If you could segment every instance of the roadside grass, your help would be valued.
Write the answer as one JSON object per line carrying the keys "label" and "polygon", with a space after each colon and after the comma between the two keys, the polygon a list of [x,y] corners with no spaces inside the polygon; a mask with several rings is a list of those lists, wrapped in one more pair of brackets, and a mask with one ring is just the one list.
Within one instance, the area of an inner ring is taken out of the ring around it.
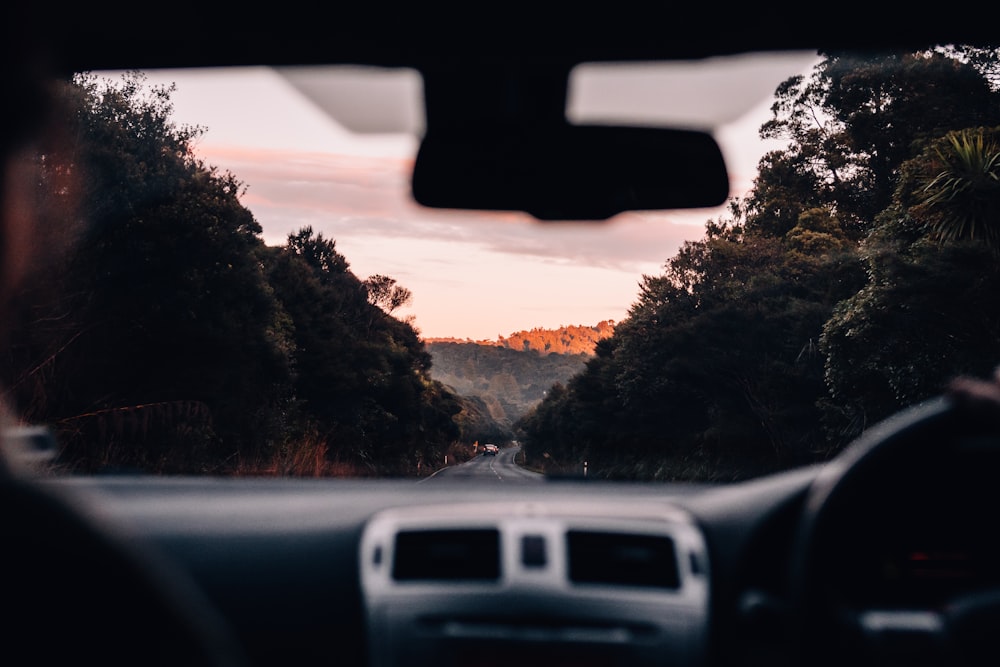
{"label": "roadside grass", "polygon": [[620,481],[647,482],[731,483],[774,472],[778,469],[774,466],[750,467],[744,462],[707,457],[703,455],[667,456],[662,457],[612,461],[574,460],[568,461],[558,460],[552,456],[529,456],[523,448],[514,461],[523,468],[552,477],[581,479],[585,478]]}

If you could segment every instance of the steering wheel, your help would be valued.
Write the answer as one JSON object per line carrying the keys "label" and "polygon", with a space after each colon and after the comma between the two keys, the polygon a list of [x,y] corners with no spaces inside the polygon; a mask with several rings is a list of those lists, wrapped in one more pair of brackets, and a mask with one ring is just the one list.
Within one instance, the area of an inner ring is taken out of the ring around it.
{"label": "steering wheel", "polygon": [[0,558],[5,582],[2,604],[4,612],[4,648],[7,659],[41,665],[67,665],[74,664],[239,667],[245,662],[232,633],[203,596],[184,575],[134,541],[109,530],[59,496],[26,479],[0,474],[0,528],[4,534]]}
{"label": "steering wheel", "polygon": [[807,495],[790,571],[790,628],[797,664],[872,666],[908,665],[961,666],[996,664],[996,633],[1000,626],[1000,549],[995,512],[999,495],[990,482],[1000,457],[1000,406],[990,410],[941,396],[900,412],[867,431],[818,474]]}

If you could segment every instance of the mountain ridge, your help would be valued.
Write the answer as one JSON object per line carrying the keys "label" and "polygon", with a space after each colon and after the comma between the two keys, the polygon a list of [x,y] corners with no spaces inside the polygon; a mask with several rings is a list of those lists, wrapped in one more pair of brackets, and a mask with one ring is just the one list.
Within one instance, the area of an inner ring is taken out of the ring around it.
{"label": "mountain ridge", "polygon": [[448,337],[431,337],[422,339],[425,344],[449,343],[472,344],[490,347],[501,347],[518,351],[535,351],[542,355],[553,354],[582,354],[593,355],[597,342],[612,335],[616,323],[612,320],[604,320],[594,325],[566,325],[555,328],[536,327],[529,330],[516,331],[506,336],[498,335],[497,339],[476,340],[468,338],[463,339]]}
{"label": "mountain ridge", "polygon": [[597,342],[613,333],[614,321],[603,321],[593,326],[565,326],[554,329],[538,328],[516,332],[493,340],[479,340],[447,338],[424,338],[423,342],[432,359],[430,376],[476,405],[466,420],[470,422],[467,430],[493,431],[491,438],[513,439],[514,424],[543,398],[555,384],[565,384],[571,377],[584,370],[586,362],[594,355]]}

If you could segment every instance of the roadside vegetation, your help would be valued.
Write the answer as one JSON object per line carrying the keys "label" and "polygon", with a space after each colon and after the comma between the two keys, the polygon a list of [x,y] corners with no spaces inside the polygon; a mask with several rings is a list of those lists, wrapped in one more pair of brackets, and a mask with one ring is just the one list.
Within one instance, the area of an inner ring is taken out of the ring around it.
{"label": "roadside vegetation", "polygon": [[866,427],[905,406],[938,393],[955,374],[988,375],[1000,359],[1000,130],[997,51],[950,49],[926,53],[891,54],[862,62],[835,53],[826,55],[809,77],[792,77],[776,90],[772,119],[761,128],[761,136],[787,139],[787,148],[763,156],[752,193],[732,204],[726,217],[708,221],[703,239],[685,244],[658,275],[644,275],[638,299],[609,339],[601,341],[583,373],[556,388],[519,424],[529,463],[558,471],[589,462],[590,474],[616,478],[732,480],[829,458]]}
{"label": "roadside vegetation", "polygon": [[[1000,70],[996,52],[954,48],[860,60],[828,53],[809,76],[791,78],[780,86],[761,136],[785,139],[787,148],[763,156],[753,190],[664,263],[662,274],[644,276],[628,314],[578,349],[586,331],[562,338],[537,329],[503,341],[489,359],[495,370],[485,386],[457,340],[451,361],[437,363],[411,323],[392,314],[412,296],[389,275],[357,277],[333,240],[306,226],[277,247],[265,245],[255,216],[239,202],[246,184],[196,158],[192,146],[204,129],[172,124],[169,87],[149,87],[138,72],[114,82],[80,74],[59,92],[65,114],[50,121],[59,131],[33,152],[39,211],[35,274],[23,289],[0,370],[6,401],[24,422],[50,425],[60,442],[59,466],[67,471],[343,476],[428,475],[447,455],[452,463],[472,455],[471,442],[516,439],[523,444],[525,466],[552,471],[611,478],[727,481],[828,459],[870,424],[936,392],[955,374],[987,375],[1000,360]],[[527,383],[514,372],[510,354],[546,359],[562,376]]]}
{"label": "roadside vegetation", "polygon": [[462,399],[428,376],[431,359],[413,327],[391,314],[411,296],[389,276],[356,277],[334,241],[306,227],[290,235],[282,247],[265,247],[258,222],[238,200],[246,185],[195,158],[192,145],[204,130],[171,123],[170,87],[149,87],[140,73],[129,73],[118,82],[80,74],[60,91],[63,114],[52,122],[66,142],[38,147],[35,162],[42,230],[35,274],[27,281],[0,372],[8,401],[24,422],[50,425],[60,442],[59,467],[73,471],[135,470],[170,473],[338,475],[414,475],[441,459],[464,436],[454,417],[466,409]]}

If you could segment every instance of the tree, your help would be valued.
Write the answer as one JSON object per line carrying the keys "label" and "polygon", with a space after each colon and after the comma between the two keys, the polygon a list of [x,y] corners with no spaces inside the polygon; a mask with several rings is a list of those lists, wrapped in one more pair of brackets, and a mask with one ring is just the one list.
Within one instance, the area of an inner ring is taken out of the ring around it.
{"label": "tree", "polygon": [[982,242],[1000,252],[1000,148],[995,133],[988,133],[982,127],[949,133],[944,146],[935,146],[932,153],[937,160],[926,167],[931,173],[924,177],[927,182],[918,193],[919,203],[912,207],[911,214],[925,220],[925,224],[933,238],[943,242],[966,240]]}
{"label": "tree", "polygon": [[[956,337],[970,352],[964,361],[981,358],[998,331],[991,317],[957,316],[953,300],[993,285],[978,250],[916,243],[925,238],[924,225],[949,219],[953,227],[972,202],[943,201],[941,167],[924,183],[924,195],[911,205],[895,200],[900,182],[919,172],[911,161],[930,141],[978,122],[1000,123],[1000,98],[989,82],[997,70],[996,53],[972,49],[942,49],[917,53],[891,53],[862,58],[829,52],[809,77],[793,77],[777,88],[772,119],[761,128],[762,137],[786,139],[787,147],[764,156],[752,192],[731,204],[728,220],[707,221],[704,240],[686,243],[657,276],[643,276],[638,299],[594,361],[524,420],[528,442],[556,442],[563,452],[584,452],[593,461],[645,477],[718,477],[741,476],[829,456],[843,441],[828,442],[821,422],[837,410],[848,411],[844,397],[859,396],[875,414],[893,401],[912,400],[938,379],[940,372],[957,370],[956,357],[941,365],[931,356],[934,349],[925,338],[917,364],[904,365],[902,340],[917,342],[924,327],[945,335],[938,312],[963,321],[976,333]],[[911,246],[910,254],[897,261],[861,261],[858,243],[875,232],[892,238],[890,245],[865,244],[863,252],[883,254]],[[964,259],[979,267],[980,281],[936,281],[942,270]],[[894,321],[883,315],[901,301],[906,312]],[[590,415],[599,415],[606,429],[589,425]],[[566,429],[565,437],[550,430],[552,423]],[[864,322],[869,322],[868,336],[857,335]],[[885,224],[890,207],[901,213]],[[978,161],[980,177],[990,159]]]}
{"label": "tree", "polygon": [[324,238],[322,233],[315,233],[311,226],[306,226],[288,235],[285,248],[291,253],[301,258],[313,271],[315,276],[322,282],[337,280],[349,271],[349,264],[344,256],[337,251],[335,241]]}
{"label": "tree", "polygon": [[[63,464],[91,471],[106,466],[137,468],[153,472],[262,471],[298,447],[378,473],[399,474],[414,472],[422,459],[439,460],[459,435],[455,417],[463,407],[449,390],[429,377],[431,358],[411,325],[389,314],[409,298],[409,292],[381,275],[367,285],[356,277],[333,241],[307,227],[291,234],[282,248],[265,247],[258,222],[239,200],[247,187],[232,175],[207,166],[195,158],[190,145],[202,130],[170,123],[172,87],[146,87],[143,75],[131,71],[115,82],[81,74],[64,88],[66,136],[79,139],[64,150],[49,149],[37,156],[40,209],[47,212],[45,223],[62,230],[67,254],[52,258],[20,305],[22,318],[0,372],[23,419],[54,424],[59,433]],[[384,310],[368,300],[377,288],[384,288]]]}
{"label": "tree", "polygon": [[[611,337],[597,346],[597,356],[556,395],[546,399],[523,423],[529,448],[540,442],[561,459],[589,460],[596,474],[665,478],[732,479],[816,459],[815,443],[823,441],[816,401],[825,394],[822,359],[816,343],[835,303],[855,291],[863,278],[853,257],[853,248],[834,215],[820,210],[804,212],[786,236],[778,238],[738,225],[709,222],[704,240],[686,243],[666,265],[663,275],[643,277],[638,298]],[[563,432],[551,431],[557,423]]]}
{"label": "tree", "polygon": [[753,193],[733,209],[749,229],[771,234],[788,233],[793,220],[811,207],[833,211],[850,239],[858,242],[868,279],[857,292],[838,304],[819,341],[825,360],[825,374],[829,395],[821,399],[832,452],[859,433],[866,425],[914,401],[939,391],[947,377],[957,372],[981,372],[982,359],[992,359],[986,340],[994,329],[991,313],[966,307],[992,279],[993,271],[982,248],[963,247],[949,242],[975,235],[985,238],[995,216],[992,189],[994,149],[989,139],[978,141],[979,125],[1000,123],[997,50],[949,47],[916,53],[892,53],[864,59],[829,53],[810,78],[792,78],[777,90],[773,119],[762,127],[762,136],[789,140],[789,148],[765,156]]}
{"label": "tree", "polygon": [[[453,418],[464,408],[449,390],[429,377],[431,358],[411,325],[395,318],[371,301],[371,290],[349,270],[348,262],[336,249],[336,242],[307,227],[289,235],[285,245],[271,250],[267,263],[269,280],[292,325],[294,341],[295,396],[300,420],[316,430],[327,446],[327,455],[366,466],[372,473],[397,474],[415,471],[421,461],[436,461],[460,434]],[[394,280],[388,279],[380,285],[389,285],[392,295]]]}
{"label": "tree", "polygon": [[[118,83],[80,74],[65,89],[67,135],[79,139],[70,152],[39,156],[46,177],[69,173],[76,188],[74,243],[46,281],[57,288],[26,308],[26,324],[17,335],[17,357],[5,370],[26,418],[56,424],[64,444],[63,459],[70,465],[123,465],[158,470],[214,469],[228,458],[269,448],[281,435],[280,405],[286,400],[290,382],[286,322],[261,269],[262,242],[258,223],[238,200],[244,186],[230,174],[219,174],[193,157],[189,143],[201,132],[196,128],[176,128],[170,121],[170,88],[146,88],[141,73],[126,73]],[[205,406],[207,417],[194,424],[173,423],[174,428],[143,429],[126,437],[118,418],[126,413],[144,421],[190,403]],[[66,192],[42,190],[39,197],[67,197]]]}
{"label": "tree", "polygon": [[1000,307],[993,296],[1000,287],[1000,265],[997,261],[997,229],[1000,219],[995,181],[998,129],[968,128],[929,142],[919,156],[902,165],[893,204],[883,212],[862,247],[868,280],[862,289],[839,305],[825,328],[820,342],[826,356],[826,377],[830,392],[825,415],[835,437],[842,441],[857,435],[865,426],[917,401],[941,392],[947,380],[959,374],[988,375],[1000,358],[995,345],[1000,336]]}
{"label": "tree", "polygon": [[761,137],[787,140],[788,148],[764,156],[754,190],[743,204],[748,224],[781,235],[793,225],[802,209],[820,207],[835,209],[845,231],[856,240],[867,234],[877,214],[889,205],[900,165],[915,155],[924,141],[972,125],[1000,123],[999,95],[984,72],[996,72],[996,52],[980,49],[942,50],[862,56],[828,53],[809,78],[793,77],[777,88],[772,119],[761,127]]}
{"label": "tree", "polygon": [[364,282],[364,286],[367,292],[369,303],[378,307],[389,314],[411,302],[412,294],[410,290],[397,284],[396,280],[388,276],[377,274],[368,277]]}

